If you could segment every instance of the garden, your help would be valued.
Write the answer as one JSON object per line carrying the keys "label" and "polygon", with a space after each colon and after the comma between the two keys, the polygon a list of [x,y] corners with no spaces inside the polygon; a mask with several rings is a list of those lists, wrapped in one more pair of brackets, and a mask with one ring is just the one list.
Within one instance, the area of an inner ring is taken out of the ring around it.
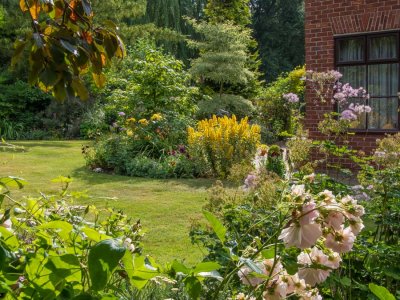
{"label": "garden", "polygon": [[[400,133],[376,139],[375,151],[367,153],[353,149],[349,142],[358,126],[375,108],[366,104],[370,96],[363,87],[352,86],[340,72],[333,70],[322,72],[305,69],[303,48],[281,42],[284,37],[304,45],[304,4],[299,0],[286,2],[237,0],[159,1],[22,0],[17,3],[5,0],[0,6],[0,138],[0,297],[4,299],[226,299],[239,300],[400,299]],[[322,111],[317,126],[321,139],[310,138],[305,122],[307,96],[316,108],[331,105],[338,108],[328,113]]]}

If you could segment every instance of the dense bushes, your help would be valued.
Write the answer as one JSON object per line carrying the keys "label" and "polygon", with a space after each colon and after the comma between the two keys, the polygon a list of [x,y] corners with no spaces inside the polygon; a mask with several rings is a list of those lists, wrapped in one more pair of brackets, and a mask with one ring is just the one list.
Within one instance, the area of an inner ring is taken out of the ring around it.
{"label": "dense bushes", "polygon": [[236,115],[240,119],[247,117],[251,118],[254,114],[256,109],[255,108],[251,101],[247,100],[240,96],[228,94],[224,94],[220,95],[215,94],[211,99],[200,101],[198,105],[199,110],[197,111],[196,116],[199,120],[210,118],[214,115],[221,116],[227,115],[228,116]]}
{"label": "dense bushes", "polygon": [[260,120],[266,127],[276,135],[286,131],[291,134],[295,134],[295,128],[292,117],[290,104],[283,96],[286,94],[293,93],[298,95],[301,102],[304,97],[305,85],[305,67],[297,68],[287,74],[283,74],[277,78],[277,80],[269,84],[261,93],[260,97],[257,101],[258,108],[260,109]]}

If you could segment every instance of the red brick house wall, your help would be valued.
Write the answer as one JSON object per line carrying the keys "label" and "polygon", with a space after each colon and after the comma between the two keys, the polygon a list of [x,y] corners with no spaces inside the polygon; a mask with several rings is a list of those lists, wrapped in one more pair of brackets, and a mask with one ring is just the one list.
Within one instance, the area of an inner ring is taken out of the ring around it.
{"label": "red brick house wall", "polygon": [[[323,71],[334,69],[334,37],[340,35],[375,32],[397,29],[400,29],[400,0],[305,0],[305,34],[306,66],[308,70]],[[325,111],[332,111],[333,107],[329,103],[318,107],[314,103],[312,92],[307,89],[307,96],[305,125],[313,139],[324,138],[317,132],[317,125]],[[355,149],[359,149],[369,152],[375,148],[376,144],[376,139],[384,137],[384,133],[358,132],[351,138],[350,145]]]}

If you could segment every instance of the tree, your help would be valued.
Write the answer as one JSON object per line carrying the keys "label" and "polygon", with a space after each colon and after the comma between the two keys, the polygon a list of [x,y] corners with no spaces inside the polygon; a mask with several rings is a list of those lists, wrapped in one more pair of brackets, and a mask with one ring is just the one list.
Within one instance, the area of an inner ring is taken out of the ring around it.
{"label": "tree", "polygon": [[268,82],[273,81],[280,73],[292,70],[297,66],[304,64],[304,0],[251,0],[252,18],[252,26],[254,31],[254,35],[259,44],[260,57],[262,61],[261,69],[265,75]]}
{"label": "tree", "polygon": [[251,40],[250,30],[231,23],[218,23],[214,24],[202,21],[198,22],[191,20],[191,23],[197,32],[203,36],[202,40],[198,41],[189,41],[189,44],[200,51],[200,56],[192,61],[190,71],[193,76],[201,80],[208,80],[218,85],[220,95],[222,96],[224,84],[246,84],[250,79],[254,77],[254,73],[247,68],[247,62],[249,58],[248,46]]}
{"label": "tree", "polygon": [[245,26],[249,25],[251,22],[251,16],[250,11],[249,0],[228,0],[224,1],[218,0],[209,0],[204,11],[209,21],[213,23],[220,23],[228,21],[232,22],[233,24]]}
{"label": "tree", "polygon": [[116,26],[111,22],[103,22],[103,25],[97,26],[93,19],[94,14],[89,0],[58,0],[54,1],[20,0],[20,9],[29,16],[32,30],[27,33],[23,39],[19,39],[14,43],[15,51],[11,62],[14,66],[20,59],[25,48],[29,49],[29,70],[28,83],[36,84],[43,90],[47,91],[51,90],[56,99],[62,101],[68,96],[78,96],[82,99],[88,99],[88,92],[82,80],[83,74],[90,71],[97,86],[102,86],[106,83],[103,68],[109,64],[112,58],[117,57],[122,58],[126,53],[121,39],[116,33]]}

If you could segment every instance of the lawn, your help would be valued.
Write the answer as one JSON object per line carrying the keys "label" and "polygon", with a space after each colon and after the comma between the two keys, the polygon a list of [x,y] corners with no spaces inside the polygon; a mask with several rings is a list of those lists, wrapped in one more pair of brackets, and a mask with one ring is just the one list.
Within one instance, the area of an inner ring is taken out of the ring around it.
{"label": "lawn", "polygon": [[61,175],[66,176],[70,175],[74,180],[71,186],[72,190],[87,191],[90,196],[88,201],[98,206],[111,206],[123,210],[129,215],[136,219],[140,219],[146,232],[144,240],[144,252],[153,256],[160,262],[166,262],[176,258],[185,258],[189,264],[194,263],[200,259],[202,254],[199,248],[191,244],[188,236],[191,219],[201,217],[201,209],[205,202],[207,188],[211,186],[212,181],[203,179],[162,180],[137,178],[91,172],[85,166],[85,162],[81,153],[81,146],[86,142],[82,141],[28,141],[15,143],[25,147],[26,152],[0,152],[0,176],[6,176],[10,175],[23,177],[30,183],[18,195],[33,195],[41,191],[47,193],[54,193],[60,188],[59,184],[50,183],[51,179]]}

